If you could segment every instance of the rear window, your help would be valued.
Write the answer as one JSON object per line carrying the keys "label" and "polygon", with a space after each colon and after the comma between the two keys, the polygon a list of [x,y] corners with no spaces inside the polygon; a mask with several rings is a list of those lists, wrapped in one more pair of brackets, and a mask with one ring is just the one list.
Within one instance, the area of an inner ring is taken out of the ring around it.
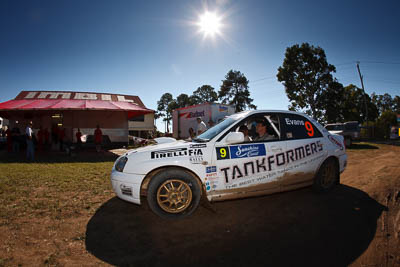
{"label": "rear window", "polygon": [[283,114],[283,125],[285,126],[286,138],[289,139],[302,139],[315,138],[322,137],[321,133],[313,123],[306,118],[302,116],[294,114]]}

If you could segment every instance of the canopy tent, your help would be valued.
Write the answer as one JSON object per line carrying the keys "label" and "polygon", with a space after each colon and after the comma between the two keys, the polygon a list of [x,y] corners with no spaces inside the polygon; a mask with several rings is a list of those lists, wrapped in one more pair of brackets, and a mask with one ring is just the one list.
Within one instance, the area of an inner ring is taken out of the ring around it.
{"label": "canopy tent", "polygon": [[129,118],[154,112],[154,111],[138,105],[134,103],[119,101],[88,100],[64,99],[24,99],[20,100],[11,100],[1,103],[0,104],[0,114],[9,111],[15,111],[19,110],[21,111],[54,110],[52,111],[61,110],[92,110],[115,111],[123,111],[127,112]]}
{"label": "canopy tent", "polygon": [[15,125],[23,129],[28,122],[32,121],[35,128],[48,128],[59,127],[66,128],[66,135],[72,141],[75,137],[76,129],[80,128],[83,134],[91,134],[98,124],[101,127],[104,135],[108,135],[111,141],[122,142],[128,141],[128,135],[132,121],[137,125],[135,129],[139,129],[142,131],[152,131],[154,128],[153,110],[146,108],[138,96],[103,93],[60,91],[21,91],[15,98],[15,99],[0,103],[0,116],[10,120],[10,127],[15,127]]}

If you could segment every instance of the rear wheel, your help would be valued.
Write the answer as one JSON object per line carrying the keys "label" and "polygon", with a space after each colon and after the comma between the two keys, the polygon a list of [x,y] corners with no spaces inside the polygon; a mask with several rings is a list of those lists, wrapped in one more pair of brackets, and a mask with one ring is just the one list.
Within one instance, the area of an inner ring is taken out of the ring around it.
{"label": "rear wheel", "polygon": [[316,192],[327,192],[331,190],[335,185],[339,183],[339,178],[340,176],[338,167],[336,162],[333,158],[329,158],[322,164],[314,180],[314,182],[313,187]]}
{"label": "rear wheel", "polygon": [[170,169],[168,170],[159,172],[149,183],[147,198],[149,206],[154,213],[164,218],[183,218],[193,213],[197,208],[199,204],[201,196],[201,188],[195,177],[191,174],[185,171],[177,169]]}

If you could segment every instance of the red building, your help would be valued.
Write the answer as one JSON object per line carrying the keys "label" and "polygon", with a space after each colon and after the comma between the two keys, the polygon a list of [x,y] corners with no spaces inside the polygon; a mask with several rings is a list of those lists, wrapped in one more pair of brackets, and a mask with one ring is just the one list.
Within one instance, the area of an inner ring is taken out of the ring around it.
{"label": "red building", "polygon": [[111,142],[119,142],[128,143],[129,121],[137,117],[150,116],[154,116],[154,111],[146,108],[138,96],[100,93],[57,91],[21,91],[15,99],[0,103],[0,116],[9,120],[9,127],[12,128],[17,125],[23,133],[28,121],[33,121],[33,128],[36,133],[40,127],[50,130],[56,126],[61,129],[65,129],[65,140],[75,142],[75,134],[78,128],[80,128],[85,142],[85,136],[93,135],[96,126],[99,125],[103,132],[103,136],[107,136]]}

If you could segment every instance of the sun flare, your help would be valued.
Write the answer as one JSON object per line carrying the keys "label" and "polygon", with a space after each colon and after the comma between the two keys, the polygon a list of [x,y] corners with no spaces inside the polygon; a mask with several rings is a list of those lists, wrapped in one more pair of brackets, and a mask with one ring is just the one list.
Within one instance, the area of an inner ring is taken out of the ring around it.
{"label": "sun flare", "polygon": [[217,34],[221,34],[220,30],[222,25],[221,22],[221,18],[219,17],[214,13],[209,12],[205,12],[204,14],[200,16],[198,24],[201,33],[202,32],[206,38],[208,36],[213,36]]}

